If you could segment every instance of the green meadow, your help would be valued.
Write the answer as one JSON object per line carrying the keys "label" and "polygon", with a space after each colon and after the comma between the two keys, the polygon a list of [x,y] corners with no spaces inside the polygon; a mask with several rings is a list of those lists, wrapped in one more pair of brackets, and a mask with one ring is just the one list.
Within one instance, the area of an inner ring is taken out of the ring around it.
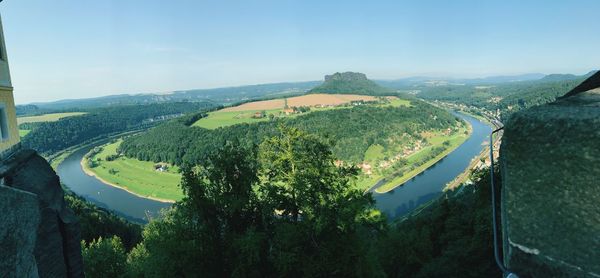
{"label": "green meadow", "polygon": [[[265,121],[269,121],[269,114],[273,114],[274,116],[278,116],[284,109],[272,109],[274,110],[259,110],[237,111],[223,111],[221,110],[208,113],[208,116],[197,121],[192,125],[195,126],[200,127],[208,129],[216,129],[216,128],[229,126],[237,124],[248,123],[253,123]],[[255,118],[251,117],[257,112],[260,112],[265,111],[266,113],[266,117],[260,118]]]}
{"label": "green meadow", "polygon": [[[154,169],[156,163],[119,156],[112,161],[107,161],[106,157],[117,155],[117,149],[122,140],[118,140],[115,142],[102,146],[102,151],[90,157],[84,159],[83,164],[86,172],[94,174],[100,179],[109,184],[120,187],[141,196],[164,201],[176,201],[182,198],[183,194],[179,185],[181,178],[178,167],[174,166],[169,166],[167,170],[163,172],[158,171]],[[90,167],[90,159],[95,165],[95,167]]]}

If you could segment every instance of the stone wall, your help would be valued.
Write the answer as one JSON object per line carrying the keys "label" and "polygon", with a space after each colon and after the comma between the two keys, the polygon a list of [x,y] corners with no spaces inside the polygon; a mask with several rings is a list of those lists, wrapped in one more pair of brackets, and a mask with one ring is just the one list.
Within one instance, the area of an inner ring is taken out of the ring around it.
{"label": "stone wall", "polygon": [[0,277],[56,277],[83,277],[83,265],[80,248],[80,230],[77,219],[71,210],[67,208],[64,199],[64,193],[60,185],[58,177],[45,159],[41,157],[31,150],[19,150],[10,157],[0,162],[0,175],[3,184],[0,188],[0,200],[2,208],[0,235],[0,245],[4,251],[5,246],[9,252],[0,252]]}
{"label": "stone wall", "polygon": [[503,182],[502,195],[502,203],[504,251],[505,265],[521,277],[600,277],[600,92],[593,91],[564,99],[557,102],[523,111],[512,116],[506,124],[501,149],[501,169]]}

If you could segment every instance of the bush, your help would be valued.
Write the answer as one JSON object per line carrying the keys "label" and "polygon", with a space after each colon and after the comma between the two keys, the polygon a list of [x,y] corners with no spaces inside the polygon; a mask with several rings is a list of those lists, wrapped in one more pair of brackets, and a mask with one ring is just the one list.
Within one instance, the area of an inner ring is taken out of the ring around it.
{"label": "bush", "polygon": [[126,271],[126,261],[127,257],[122,243],[120,237],[114,236],[109,239],[104,239],[101,237],[96,240],[92,240],[88,245],[85,241],[82,241],[82,254],[84,262],[85,277],[123,277]]}

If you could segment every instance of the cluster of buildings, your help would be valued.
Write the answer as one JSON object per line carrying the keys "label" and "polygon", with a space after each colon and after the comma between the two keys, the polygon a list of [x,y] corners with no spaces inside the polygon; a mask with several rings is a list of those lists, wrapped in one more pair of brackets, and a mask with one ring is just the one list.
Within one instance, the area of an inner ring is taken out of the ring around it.
{"label": "cluster of buildings", "polygon": [[164,121],[180,117],[184,115],[183,113],[175,113],[177,114],[172,114],[157,116],[156,117],[143,120],[143,124],[148,124],[156,122]]}

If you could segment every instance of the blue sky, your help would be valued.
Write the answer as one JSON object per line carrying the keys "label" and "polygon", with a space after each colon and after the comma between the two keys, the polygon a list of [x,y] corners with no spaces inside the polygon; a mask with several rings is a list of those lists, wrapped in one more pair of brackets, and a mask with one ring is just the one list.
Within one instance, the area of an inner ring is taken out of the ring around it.
{"label": "blue sky", "polygon": [[600,22],[596,13],[600,8],[600,1],[488,1],[484,0],[462,1],[331,1],[319,0],[227,1],[73,0],[5,0],[0,4],[15,95],[17,103],[98,96],[122,93],[160,92],[176,90],[288,81],[321,80],[323,75],[338,71],[360,71],[375,79],[392,79],[411,76],[458,77],[476,77],[537,72],[581,74],[600,67],[600,58],[598,54]]}

